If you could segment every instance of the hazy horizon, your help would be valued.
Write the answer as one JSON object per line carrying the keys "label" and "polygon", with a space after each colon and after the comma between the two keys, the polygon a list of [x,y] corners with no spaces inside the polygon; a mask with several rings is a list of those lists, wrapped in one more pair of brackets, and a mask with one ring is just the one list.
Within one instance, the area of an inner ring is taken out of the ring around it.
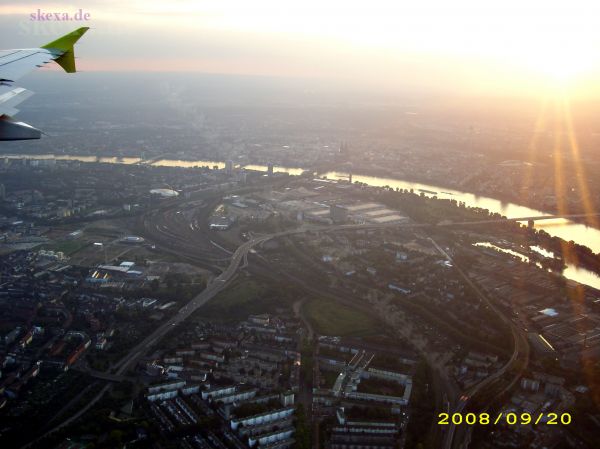
{"label": "hazy horizon", "polygon": [[[204,2],[177,1],[164,5],[160,2],[87,2],[83,4],[50,1],[9,3],[0,7],[0,35],[5,49],[41,45],[54,37],[80,26],[91,26],[91,30],[78,46],[79,68],[83,71],[181,72],[295,77],[319,80],[351,88],[393,93],[409,90],[457,96],[535,98],[566,93],[573,97],[599,98],[598,86],[600,35],[594,21],[600,11],[592,2],[580,1],[565,5],[555,2],[478,2],[463,0],[450,6],[436,0],[413,5],[378,0],[367,5],[359,2],[287,2],[283,4],[269,0],[260,0],[251,4],[242,1]],[[91,15],[89,21],[49,22],[31,21],[30,15],[40,9],[45,12],[75,12],[80,8]]]}

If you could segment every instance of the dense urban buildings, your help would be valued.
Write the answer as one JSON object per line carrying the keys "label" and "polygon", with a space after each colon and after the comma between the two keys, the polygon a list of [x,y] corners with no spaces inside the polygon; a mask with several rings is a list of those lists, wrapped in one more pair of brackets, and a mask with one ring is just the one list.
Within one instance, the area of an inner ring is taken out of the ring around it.
{"label": "dense urban buildings", "polygon": [[[34,447],[100,446],[179,447],[435,447],[454,444],[464,438],[487,447],[557,444],[567,439],[592,448],[594,427],[577,425],[595,417],[589,402],[598,387],[592,375],[600,346],[600,293],[592,282],[569,280],[560,273],[571,268],[592,274],[592,259],[574,261],[563,244],[563,253],[556,250],[556,239],[530,226],[432,194],[321,178],[309,172],[294,174],[224,165],[220,168],[183,168],[144,164],[11,157],[1,167],[5,195],[1,206],[0,281],[3,444],[16,447],[32,440]],[[547,416],[537,426],[498,424],[493,443],[478,428],[437,424],[441,415],[455,407],[465,412],[494,411],[507,416]],[[552,427],[546,423],[553,414],[574,424]],[[36,433],[23,433],[25,423],[36,422]]]}

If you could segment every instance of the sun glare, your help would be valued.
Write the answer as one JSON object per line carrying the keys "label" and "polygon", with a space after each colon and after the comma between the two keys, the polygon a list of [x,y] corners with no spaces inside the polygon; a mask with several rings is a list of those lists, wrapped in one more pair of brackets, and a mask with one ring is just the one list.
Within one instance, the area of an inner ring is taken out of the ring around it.
{"label": "sun glare", "polygon": [[560,86],[568,85],[575,82],[578,78],[588,75],[594,68],[594,53],[583,43],[557,42],[543,48],[539,48],[536,53],[531,53],[528,63],[532,69],[537,71],[551,81]]}

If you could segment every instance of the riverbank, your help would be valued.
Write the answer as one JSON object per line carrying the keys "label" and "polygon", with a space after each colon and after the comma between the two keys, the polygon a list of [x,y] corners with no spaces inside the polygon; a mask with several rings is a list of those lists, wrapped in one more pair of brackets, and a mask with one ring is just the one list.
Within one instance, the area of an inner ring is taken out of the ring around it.
{"label": "riverbank", "polygon": [[[429,196],[434,195],[446,195],[453,192],[465,192],[465,187],[456,185],[456,183],[447,182],[447,179],[432,179],[411,173],[403,174],[401,176],[397,173],[382,169],[371,169],[367,167],[360,169],[360,173],[352,172],[352,178],[353,182],[357,181],[359,177],[365,177],[396,180],[401,179],[405,181],[423,186],[435,187],[434,191],[426,188],[421,188],[417,193],[423,192]],[[507,196],[504,194],[496,192],[492,198],[507,205],[513,204],[541,212],[541,215],[556,215],[561,213],[557,208],[551,208],[545,207],[539,210],[539,204],[523,202],[522,199],[515,195]],[[329,165],[323,167],[319,167],[314,170],[319,176],[334,173],[340,174],[339,178],[347,180],[350,171],[340,170]],[[598,220],[590,220],[583,217],[574,217],[568,219],[570,221],[600,230],[600,215]],[[469,193],[481,197],[490,197],[490,193],[485,191],[479,190],[471,186],[467,189]],[[581,209],[568,210],[569,215],[585,214],[586,210]]]}

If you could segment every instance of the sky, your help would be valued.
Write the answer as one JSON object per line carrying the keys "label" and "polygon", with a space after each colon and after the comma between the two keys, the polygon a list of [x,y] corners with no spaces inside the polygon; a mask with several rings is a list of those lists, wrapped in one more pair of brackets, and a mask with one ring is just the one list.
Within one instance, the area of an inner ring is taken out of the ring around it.
{"label": "sky", "polygon": [[[429,92],[454,92],[461,95],[541,95],[556,91],[568,91],[572,96],[600,97],[600,2],[589,0],[556,1],[550,0],[422,0],[409,2],[401,0],[200,0],[140,1],[89,0],[81,2],[6,0],[0,5],[0,48],[36,47],[79,26],[92,27],[77,47],[79,69],[87,71],[122,71],[195,72],[318,78],[342,84],[393,90],[414,89]],[[42,12],[74,14],[80,9],[89,14],[89,21],[39,21],[30,19],[38,10]]]}

